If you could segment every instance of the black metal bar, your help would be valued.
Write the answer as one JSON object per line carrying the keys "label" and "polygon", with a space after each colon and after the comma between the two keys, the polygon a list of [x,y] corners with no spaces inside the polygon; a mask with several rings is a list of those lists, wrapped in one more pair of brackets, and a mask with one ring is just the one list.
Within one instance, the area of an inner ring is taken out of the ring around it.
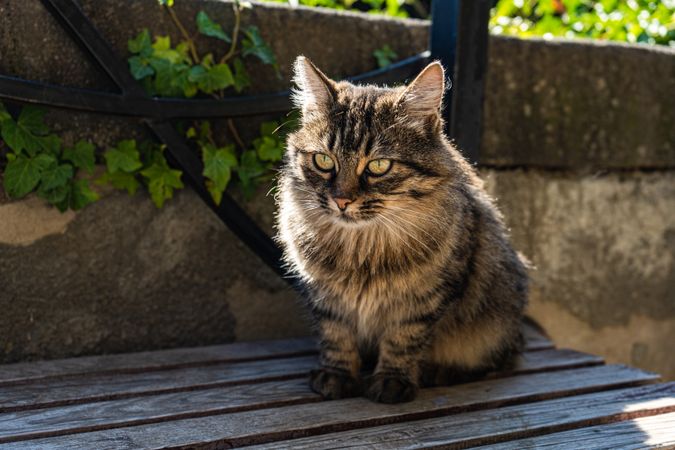
{"label": "black metal bar", "polygon": [[[219,100],[205,99],[155,98],[140,96],[128,97],[114,93],[33,82],[7,76],[0,75],[0,98],[26,103],[97,113],[167,120],[183,118],[236,117],[288,112],[292,107],[290,91],[242,97],[235,97]],[[386,68],[369,72],[349,78],[354,82],[383,83],[402,80],[415,76],[429,60],[429,52],[424,52],[396,63]]]}
{"label": "black metal bar", "polygon": [[488,24],[492,0],[464,0],[461,5],[457,50],[457,60],[455,70],[456,89],[452,101],[451,125],[450,134],[467,159],[476,165],[479,161],[479,156],[482,132],[482,117],[485,81],[487,72],[488,56]]}
{"label": "black metal bar", "polygon": [[167,145],[169,160],[183,170],[188,182],[202,199],[228,227],[232,232],[250,248],[269,266],[278,274],[288,281],[292,282],[283,269],[281,263],[282,252],[269,237],[243,210],[229,195],[224,195],[219,206],[215,204],[206,188],[205,180],[202,174],[202,165],[199,158],[188,146],[172,125],[166,122],[147,122],[148,126],[157,136],[163,142]]}
{"label": "black metal bar", "polygon": [[[202,198],[230,228],[233,233],[253,250],[267,264],[279,274],[283,274],[281,267],[281,252],[275,244],[237,204],[226,192],[219,207],[215,205],[206,191],[200,162],[181,137],[168,122],[158,123],[149,123],[150,127],[162,142],[166,144],[171,159],[185,171],[190,182]],[[84,44],[88,51],[93,56],[125,93],[131,93],[138,98],[150,98],[137,84],[128,74],[127,68],[119,62],[109,50],[107,44],[73,0],[42,0],[47,4],[61,17],[62,24],[73,31],[73,35]],[[293,285],[294,279],[283,278]]]}
{"label": "black metal bar", "polygon": [[[455,82],[455,66],[457,42],[457,34],[460,0],[434,0],[432,3],[432,21],[430,35],[430,45],[431,59],[440,61],[446,69],[446,79],[450,80],[450,85],[446,90],[443,104],[444,104],[443,116],[445,120],[446,130],[450,136],[451,126],[452,98],[457,85]],[[470,2],[474,0],[465,0],[463,3]]]}
{"label": "black metal bar", "polygon": [[[220,100],[196,100],[153,98],[147,95],[88,19],[74,0],[41,0],[71,35],[97,62],[121,90],[121,94],[37,83],[0,75],[0,97],[21,102],[107,114],[135,116],[145,118],[148,126],[167,147],[169,160],[183,170],[188,182],[226,225],[267,264],[280,275],[285,275],[281,261],[281,251],[273,242],[226,192],[220,205],[215,205],[205,185],[200,160],[167,120],[175,118],[226,117],[284,112],[290,108],[289,92]],[[384,83],[413,77],[430,60],[430,52],[424,52],[387,67],[353,77],[351,81],[361,82]],[[437,56],[450,68],[454,61],[454,53]],[[432,38],[432,53],[445,43]],[[295,284],[296,279],[284,277],[290,284]],[[440,35],[437,26],[431,32]],[[457,37],[450,33],[453,42]],[[433,4],[444,4],[438,1]]]}
{"label": "black metal bar", "polygon": [[89,20],[76,3],[71,0],[42,0],[43,4],[62,25],[75,41],[85,49],[99,64],[125,95],[138,96],[145,96],[143,88],[133,79],[129,70],[123,63]]}

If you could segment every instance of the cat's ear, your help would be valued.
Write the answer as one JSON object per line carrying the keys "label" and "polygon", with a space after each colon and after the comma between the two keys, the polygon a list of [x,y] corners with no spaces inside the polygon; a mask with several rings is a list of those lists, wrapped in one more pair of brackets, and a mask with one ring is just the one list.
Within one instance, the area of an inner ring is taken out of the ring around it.
{"label": "cat's ear", "polygon": [[437,61],[429,64],[422,71],[405,89],[399,98],[397,103],[403,106],[409,115],[420,116],[438,115],[441,111],[442,104],[445,87],[445,77],[444,70],[441,64]]}
{"label": "cat's ear", "polygon": [[302,110],[303,117],[307,117],[311,112],[327,108],[331,102],[335,99],[336,93],[335,82],[330,79],[324,74],[307,58],[303,56],[298,56],[294,64],[294,81],[299,89],[293,91],[293,100],[296,107]]}

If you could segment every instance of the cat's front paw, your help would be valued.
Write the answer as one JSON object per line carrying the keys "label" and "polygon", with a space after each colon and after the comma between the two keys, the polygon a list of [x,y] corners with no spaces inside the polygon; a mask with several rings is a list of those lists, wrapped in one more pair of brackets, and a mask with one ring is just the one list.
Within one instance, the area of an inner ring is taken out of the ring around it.
{"label": "cat's front paw", "polygon": [[367,380],[365,396],[374,401],[382,403],[399,403],[412,401],[416,395],[418,387],[408,379],[398,375],[382,373],[376,373]]}
{"label": "cat's front paw", "polygon": [[310,386],[313,391],[321,395],[328,400],[355,397],[361,395],[362,390],[359,381],[347,373],[335,369],[321,368],[310,371]]}

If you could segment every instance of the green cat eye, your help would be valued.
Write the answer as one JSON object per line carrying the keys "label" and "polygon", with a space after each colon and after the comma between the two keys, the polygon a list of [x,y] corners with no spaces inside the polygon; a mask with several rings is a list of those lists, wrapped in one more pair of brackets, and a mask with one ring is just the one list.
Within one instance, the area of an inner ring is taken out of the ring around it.
{"label": "green cat eye", "polygon": [[322,153],[315,153],[313,157],[314,163],[319,170],[326,172],[333,170],[335,166],[333,159],[329,155]]}
{"label": "green cat eye", "polygon": [[387,173],[390,169],[392,165],[391,160],[387,159],[379,159],[368,162],[367,169],[370,175],[375,176],[381,176]]}

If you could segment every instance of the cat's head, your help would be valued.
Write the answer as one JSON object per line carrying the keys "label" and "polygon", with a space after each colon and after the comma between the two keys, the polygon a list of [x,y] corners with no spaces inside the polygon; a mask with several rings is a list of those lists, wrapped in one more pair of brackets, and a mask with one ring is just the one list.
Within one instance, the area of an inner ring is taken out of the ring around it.
{"label": "cat's head", "polygon": [[424,210],[417,207],[434,194],[451,173],[453,162],[443,131],[441,109],[444,90],[444,70],[438,62],[431,63],[407,86],[384,88],[373,86],[356,86],[347,82],[336,82],[328,78],[306,58],[300,56],[295,62],[295,81],[298,87],[294,94],[295,103],[302,113],[301,128],[289,136],[284,168],[285,174],[291,181],[290,188],[296,191],[299,203],[316,217],[327,218],[345,225],[375,222],[386,212]]}

